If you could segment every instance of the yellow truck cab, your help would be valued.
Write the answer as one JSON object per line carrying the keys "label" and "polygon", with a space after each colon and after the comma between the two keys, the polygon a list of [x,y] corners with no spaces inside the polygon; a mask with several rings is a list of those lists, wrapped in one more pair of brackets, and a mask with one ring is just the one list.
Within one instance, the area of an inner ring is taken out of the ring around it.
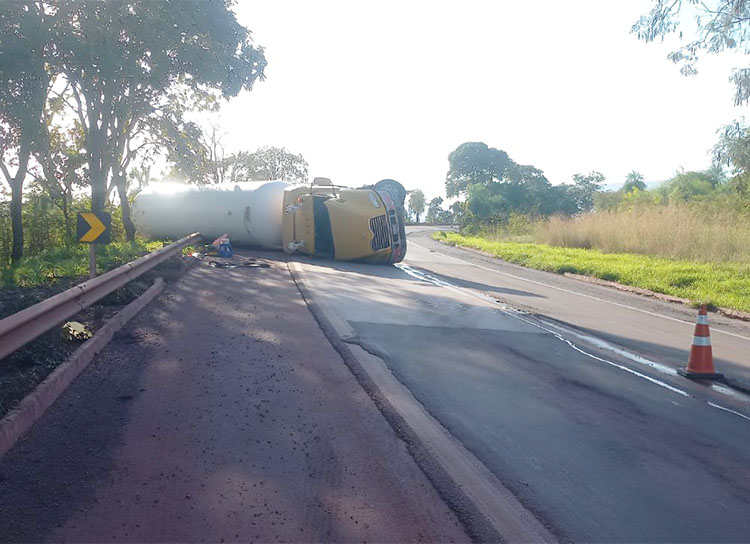
{"label": "yellow truck cab", "polygon": [[345,261],[353,260],[381,264],[390,264],[399,262],[405,257],[406,249],[403,204],[406,193],[402,186],[394,180],[382,180],[370,189],[350,189],[333,186],[328,178],[316,178],[311,185],[285,187],[283,199],[283,226],[282,237],[284,251],[290,253],[299,252],[304,254]]}

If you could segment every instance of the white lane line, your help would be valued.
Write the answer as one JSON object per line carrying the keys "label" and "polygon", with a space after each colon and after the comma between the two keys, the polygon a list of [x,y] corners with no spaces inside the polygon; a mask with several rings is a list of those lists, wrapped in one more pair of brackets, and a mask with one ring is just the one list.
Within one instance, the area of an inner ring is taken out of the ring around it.
{"label": "white lane line", "polygon": [[[546,287],[571,294],[605,303],[673,321],[694,326],[694,323],[680,319],[620,303],[611,301],[594,296],[559,287],[542,282],[503,272],[458,258],[447,254],[432,250],[413,241],[409,241],[409,243],[423,249],[437,253],[441,256],[448,258],[467,265],[476,267],[494,273],[530,283]],[[745,336],[720,329],[712,326],[711,330],[723,334],[750,341],[750,337]]]}
{"label": "white lane line", "polygon": [[[576,351],[590,358],[622,370],[679,395],[702,402],[710,406],[739,416],[750,421],[750,417],[744,415],[736,411],[711,402],[700,399],[683,390],[619,364],[587,352],[557,332],[523,317],[514,312],[502,309],[503,313],[534,327],[547,332],[566,344]],[[415,278],[477,298],[497,304],[496,300],[492,298],[465,288],[460,287],[434,277],[402,263],[395,266]],[[606,346],[614,352],[623,354],[628,358],[641,364],[645,364],[661,372],[672,375],[676,374],[672,369],[613,346],[603,341],[590,337],[583,337],[563,328],[543,321],[544,323],[577,337],[595,340],[602,347]],[[722,393],[722,386],[712,388]]]}
{"label": "white lane line", "polygon": [[545,325],[564,332],[569,335],[580,339],[592,345],[612,352],[638,363],[649,367],[663,374],[670,376],[677,376],[678,374],[676,370],[660,363],[655,362],[616,346],[593,336],[580,334],[571,329],[557,325],[544,319],[540,319]]}
{"label": "white lane line", "polygon": [[739,391],[722,385],[718,383],[711,383],[710,388],[725,395],[730,396],[737,400],[739,400],[746,403],[750,402],[750,396],[744,393]]}
{"label": "white lane line", "polygon": [[[557,539],[546,528],[502,483],[491,471],[435,418],[424,407],[414,396],[410,390],[397,379],[382,359],[369,353],[356,344],[348,343],[349,348],[378,389],[422,442],[433,454],[461,491],[484,515],[503,540],[509,542],[525,542],[556,543]],[[311,296],[332,324],[339,321],[347,332],[349,323],[337,315],[329,305],[321,301],[320,295],[314,290]],[[312,291],[317,282],[300,263],[291,261],[289,270],[299,275]],[[450,284],[440,285],[447,288]]]}
{"label": "white lane line", "polygon": [[566,343],[573,349],[593,359],[623,370],[668,390],[686,397],[691,397],[687,392],[629,368],[587,352],[576,345],[572,342],[563,337],[558,333],[524,318],[513,315],[515,318],[537,327],[553,335],[558,339]]}
{"label": "white lane line", "polygon": [[[593,359],[612,366],[618,368],[682,396],[689,397],[688,393],[680,389],[624,366],[584,351],[572,342],[566,339],[556,332],[537,323],[505,310],[500,310],[505,314],[534,327],[549,333],[559,340],[565,343],[578,352]],[[439,286],[448,288],[457,292],[470,295],[483,300],[489,300],[496,304],[495,300],[480,294],[475,293],[471,290],[462,288],[431,276],[402,263],[394,265],[413,277],[424,280]]]}
{"label": "white lane line", "polygon": [[491,297],[478,292],[463,289],[448,282],[443,281],[420,270],[415,269],[402,263],[393,265],[409,275],[419,280],[428,282],[437,286],[446,288],[462,294],[467,294],[473,297],[490,303],[494,306],[498,305],[498,301]]}
{"label": "white lane line", "polygon": [[[589,335],[579,334],[575,330],[555,324],[545,319],[539,318],[542,323],[563,332],[568,335],[573,336],[589,344],[615,353],[632,361],[649,367],[659,372],[668,376],[678,376],[678,372],[674,369],[618,347],[598,338]],[[713,383],[708,387],[722,394],[745,403],[750,403],[750,396],[744,393],[722,385],[719,383]]]}
{"label": "white lane line", "polygon": [[738,412],[721,406],[713,403],[711,402],[707,402],[708,405],[714,408],[731,413],[749,421],[750,421],[750,417],[744,415]]}

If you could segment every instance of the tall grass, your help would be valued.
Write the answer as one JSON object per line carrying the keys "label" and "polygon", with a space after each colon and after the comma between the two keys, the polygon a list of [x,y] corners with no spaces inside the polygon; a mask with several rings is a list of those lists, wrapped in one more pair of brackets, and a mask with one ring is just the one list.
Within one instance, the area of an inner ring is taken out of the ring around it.
{"label": "tall grass", "polygon": [[[55,247],[44,250],[35,255],[21,259],[17,264],[0,265],[0,288],[24,287],[22,288],[41,287],[51,285],[63,278],[72,278],[86,276],[89,270],[89,250],[88,245],[79,244],[67,247]],[[162,242],[146,242],[138,239],[135,243],[117,242],[97,248],[97,268],[100,273],[118,267],[162,246]]]}
{"label": "tall grass", "polygon": [[630,211],[596,212],[573,218],[554,217],[535,225],[533,235],[534,241],[552,246],[591,249],[609,253],[629,253],[706,262],[750,262],[750,217],[727,210],[710,210],[688,205],[669,205],[644,207]]}

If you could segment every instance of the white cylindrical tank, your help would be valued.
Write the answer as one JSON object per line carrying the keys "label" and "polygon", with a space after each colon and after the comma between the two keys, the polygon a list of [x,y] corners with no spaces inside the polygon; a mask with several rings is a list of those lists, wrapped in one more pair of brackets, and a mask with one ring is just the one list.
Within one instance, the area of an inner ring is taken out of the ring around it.
{"label": "white cylindrical tank", "polygon": [[138,194],[133,205],[132,218],[139,233],[147,237],[177,239],[193,232],[200,232],[208,241],[227,233],[233,245],[260,246],[270,248],[282,248],[282,210],[284,188],[290,184],[282,181],[267,181],[209,185],[192,185],[172,183],[155,184]]}

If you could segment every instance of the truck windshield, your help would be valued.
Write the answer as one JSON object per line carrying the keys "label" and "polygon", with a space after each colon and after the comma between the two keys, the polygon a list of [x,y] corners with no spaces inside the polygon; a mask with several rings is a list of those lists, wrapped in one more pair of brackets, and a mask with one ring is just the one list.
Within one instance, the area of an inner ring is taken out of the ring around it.
{"label": "truck windshield", "polygon": [[314,195],[313,198],[313,212],[315,227],[315,255],[333,259],[335,254],[330,218],[325,202],[330,197]]}

